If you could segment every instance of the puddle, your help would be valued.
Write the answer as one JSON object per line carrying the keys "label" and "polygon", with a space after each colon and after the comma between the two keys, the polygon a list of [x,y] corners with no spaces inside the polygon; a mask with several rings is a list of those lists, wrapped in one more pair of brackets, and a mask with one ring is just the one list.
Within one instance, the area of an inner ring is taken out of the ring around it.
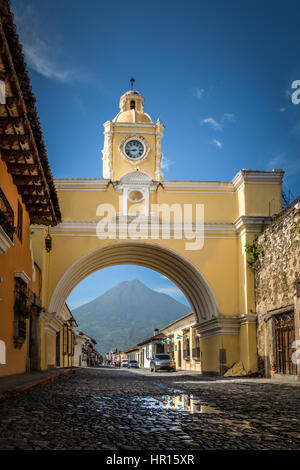
{"label": "puddle", "polygon": [[142,408],[172,410],[190,412],[188,413],[218,414],[222,412],[214,407],[203,404],[197,397],[193,397],[193,395],[181,394],[179,395],[166,395],[158,396],[154,398],[150,397],[139,397],[138,399]]}

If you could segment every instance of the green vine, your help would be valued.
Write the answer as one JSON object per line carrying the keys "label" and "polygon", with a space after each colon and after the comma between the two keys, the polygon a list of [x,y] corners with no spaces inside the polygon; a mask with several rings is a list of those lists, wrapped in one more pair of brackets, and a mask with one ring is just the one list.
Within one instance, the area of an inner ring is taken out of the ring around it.
{"label": "green vine", "polygon": [[294,231],[300,226],[300,219],[299,219],[291,226],[291,230]]}
{"label": "green vine", "polygon": [[250,243],[250,242],[245,245],[245,251],[248,255],[248,257],[247,261],[249,266],[254,269],[256,268],[259,255],[259,254],[263,252],[263,248],[259,246],[256,239],[254,241]]}

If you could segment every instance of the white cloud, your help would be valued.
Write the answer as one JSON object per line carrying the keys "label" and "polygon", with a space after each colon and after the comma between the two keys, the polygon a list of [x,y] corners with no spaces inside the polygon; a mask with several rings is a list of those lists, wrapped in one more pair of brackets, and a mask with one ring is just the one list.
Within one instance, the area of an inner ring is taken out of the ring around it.
{"label": "white cloud", "polygon": [[269,170],[276,169],[283,169],[287,175],[293,176],[297,174],[297,175],[300,174],[300,166],[297,157],[292,158],[288,158],[285,153],[280,153],[268,161],[267,165],[267,169]]}
{"label": "white cloud", "polygon": [[228,121],[232,122],[236,122],[236,116],[232,113],[224,113],[222,118],[221,121],[221,122]]}
{"label": "white cloud", "polygon": [[26,6],[15,3],[13,10],[18,33],[20,37],[20,41],[23,46],[23,52],[28,66],[40,74],[50,79],[54,79],[65,83],[73,81],[85,81],[86,77],[78,70],[69,68],[61,64],[62,60],[61,55],[61,48],[57,39],[47,38],[44,31],[41,30],[40,23],[37,12],[32,5],[28,4]]}
{"label": "white cloud", "polygon": [[197,87],[195,91],[194,96],[199,100],[201,99],[205,90],[204,88],[199,88]]}
{"label": "white cloud", "polygon": [[170,296],[175,297],[184,297],[184,295],[181,291],[180,289],[175,286],[169,286],[165,287],[161,287],[154,289],[156,292],[163,293]]}
{"label": "white cloud", "polygon": [[161,280],[162,279],[169,280],[165,275],[160,275]]}
{"label": "white cloud", "polygon": [[219,148],[222,148],[223,147],[223,143],[220,141],[216,139],[214,139],[209,143],[216,146]]}
{"label": "white cloud", "polygon": [[210,117],[204,119],[202,119],[201,123],[203,124],[207,124],[209,125],[216,130],[221,131],[222,131],[222,127],[220,123],[217,122],[214,118]]}
{"label": "white cloud", "polygon": [[170,167],[174,162],[166,157],[165,155],[162,155],[162,163],[161,165],[162,169],[167,170],[170,168]]}
{"label": "white cloud", "polygon": [[286,108],[282,107],[281,109],[280,107],[280,112],[285,112]]}

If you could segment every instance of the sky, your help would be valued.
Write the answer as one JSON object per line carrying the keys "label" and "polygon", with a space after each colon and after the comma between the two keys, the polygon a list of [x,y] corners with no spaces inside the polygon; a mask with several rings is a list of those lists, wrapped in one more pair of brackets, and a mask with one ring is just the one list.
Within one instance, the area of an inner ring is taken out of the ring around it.
{"label": "sky", "polygon": [[[155,122],[159,117],[165,126],[165,136],[162,142],[165,179],[230,181],[240,169],[271,170],[278,167],[285,170],[284,191],[292,198],[300,194],[300,105],[293,104],[291,98],[293,81],[300,80],[300,4],[298,0],[184,0],[121,1],[85,0],[84,4],[78,0],[11,0],[12,8],[29,70],[53,176],[58,178],[83,177],[102,177],[103,123],[118,114],[119,97],[130,87],[129,80],[132,76],[136,79],[135,87],[145,98],[145,109]],[[157,286],[152,273],[148,279],[144,271],[145,283],[151,287]],[[105,274],[98,272],[99,282]],[[132,275],[132,268],[128,269],[128,276]],[[114,282],[114,273],[110,279]]]}

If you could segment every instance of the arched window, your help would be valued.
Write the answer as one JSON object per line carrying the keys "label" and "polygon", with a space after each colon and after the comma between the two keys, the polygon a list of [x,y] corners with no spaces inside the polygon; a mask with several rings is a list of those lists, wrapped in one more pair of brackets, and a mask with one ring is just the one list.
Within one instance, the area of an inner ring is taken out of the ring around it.
{"label": "arched window", "polygon": [[131,100],[130,105],[130,109],[135,109],[135,101],[133,100]]}

